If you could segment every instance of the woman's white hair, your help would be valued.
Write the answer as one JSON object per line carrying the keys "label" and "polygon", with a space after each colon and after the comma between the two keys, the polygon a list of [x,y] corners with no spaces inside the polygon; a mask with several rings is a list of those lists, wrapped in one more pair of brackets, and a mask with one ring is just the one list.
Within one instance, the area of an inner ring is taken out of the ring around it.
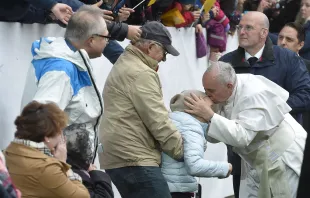
{"label": "woman's white hair", "polygon": [[73,14],[68,23],[65,34],[65,38],[73,42],[82,42],[86,40],[94,34],[101,34],[105,31],[107,31],[107,27],[105,22],[103,18],[103,13],[101,9],[91,6],[87,5],[83,5],[83,6],[79,8],[77,12]]}
{"label": "woman's white hair", "polygon": [[228,83],[235,85],[236,81],[236,74],[234,69],[231,65],[231,64],[219,61],[217,62],[211,62],[209,66],[206,71],[206,74],[214,69],[216,69],[217,70],[216,75],[217,81],[218,79],[220,83],[225,84],[230,84]]}

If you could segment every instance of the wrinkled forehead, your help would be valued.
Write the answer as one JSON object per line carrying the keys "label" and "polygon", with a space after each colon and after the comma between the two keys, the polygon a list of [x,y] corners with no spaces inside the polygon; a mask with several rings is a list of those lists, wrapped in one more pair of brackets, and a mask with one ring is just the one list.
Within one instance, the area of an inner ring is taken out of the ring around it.
{"label": "wrinkled forehead", "polygon": [[257,27],[261,27],[263,24],[262,19],[260,19],[254,15],[252,14],[247,14],[249,15],[244,15],[241,20],[239,24],[239,25],[243,26],[247,26],[248,24],[248,26]]}

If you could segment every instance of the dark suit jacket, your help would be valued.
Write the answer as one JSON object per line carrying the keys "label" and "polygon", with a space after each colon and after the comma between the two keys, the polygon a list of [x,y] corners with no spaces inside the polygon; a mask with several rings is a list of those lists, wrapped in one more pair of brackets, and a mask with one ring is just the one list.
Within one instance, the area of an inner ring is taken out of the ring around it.
{"label": "dark suit jacket", "polygon": [[[308,112],[303,113],[303,124],[302,122],[303,128],[308,132],[306,133],[310,132],[310,111],[306,111]],[[309,73],[310,71],[310,60],[304,59],[303,60],[308,70]]]}

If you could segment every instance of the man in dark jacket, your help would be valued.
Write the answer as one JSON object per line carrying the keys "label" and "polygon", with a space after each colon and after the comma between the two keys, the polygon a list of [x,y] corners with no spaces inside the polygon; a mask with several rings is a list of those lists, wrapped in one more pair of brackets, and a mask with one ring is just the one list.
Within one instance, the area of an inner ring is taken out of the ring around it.
{"label": "man in dark jacket", "polygon": [[[50,18],[51,11],[54,7],[58,5],[63,3],[63,8],[60,8],[58,12],[63,12],[57,19],[63,18],[59,23],[64,24],[68,21],[70,17],[64,16],[67,8],[75,12],[84,4],[78,0],[11,0],[9,1],[1,1],[0,6],[0,21],[16,22],[27,23],[40,23],[45,24],[53,22],[51,16]],[[125,24],[120,22],[108,21],[107,24],[107,28],[110,34],[111,38],[119,41],[123,41],[126,37],[130,40],[136,40],[140,38],[141,31],[138,27]],[[124,51],[122,47],[114,40],[110,40],[109,44],[106,47],[103,52],[103,54],[113,65],[120,55]],[[110,11],[104,11],[106,19],[114,19],[108,15],[113,13]],[[102,0],[94,5],[95,6],[99,6],[102,4]],[[66,7],[64,6],[69,5]]]}
{"label": "man in dark jacket", "polygon": [[[303,48],[305,39],[305,31],[302,25],[301,25],[297,23],[290,22],[292,23],[287,23],[281,30],[278,36],[277,41],[278,46],[289,49],[299,55],[299,51]],[[302,124],[304,128],[307,132],[310,132],[310,124],[309,119],[310,121],[310,114],[308,110],[306,113],[305,111],[302,117],[303,119]],[[310,61],[306,59],[302,58],[308,70],[308,73],[310,70]]]}
{"label": "man in dark jacket", "polygon": [[[278,39],[278,45],[282,47],[287,48],[297,53],[298,54],[300,49],[304,46],[305,36],[305,32],[304,27],[296,23],[287,23],[282,29],[279,34]],[[304,153],[304,157],[301,171],[299,184],[297,196],[299,198],[304,198],[309,197],[309,190],[308,181],[310,174],[310,138],[308,137],[306,141],[306,144]],[[310,132],[310,115],[309,111],[304,114],[303,115],[303,126],[308,133]],[[309,60],[303,59],[303,60],[307,67],[308,71],[310,71],[310,62]]]}
{"label": "man in dark jacket", "polygon": [[[262,75],[287,90],[291,94],[287,102],[292,108],[292,114],[294,114],[297,119],[301,119],[300,113],[304,112],[310,105],[310,78],[305,65],[303,61],[299,58],[297,54],[287,49],[282,48],[278,46],[274,46],[268,36],[269,22],[267,16],[260,12],[249,12],[243,16],[237,28],[240,48],[221,57],[220,61],[231,63],[237,73],[251,73],[257,75]],[[235,196],[238,197],[240,180],[240,157],[233,153],[231,149],[228,146],[228,157],[234,168],[233,175]]]}
{"label": "man in dark jacket", "polygon": [[96,170],[96,167],[92,163],[92,148],[89,142],[89,136],[87,131],[81,128],[77,125],[71,125],[64,129],[64,134],[67,138],[66,143],[67,141],[67,163],[71,165],[73,172],[77,173],[82,179],[83,185],[88,189],[91,198],[113,198],[114,194],[112,189],[112,185],[110,177],[104,172],[100,170]]}

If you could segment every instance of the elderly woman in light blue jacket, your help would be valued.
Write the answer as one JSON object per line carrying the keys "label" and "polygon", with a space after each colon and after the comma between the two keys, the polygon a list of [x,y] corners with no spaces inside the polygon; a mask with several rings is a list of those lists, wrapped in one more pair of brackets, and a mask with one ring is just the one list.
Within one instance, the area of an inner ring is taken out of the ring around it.
{"label": "elderly woman in light blue jacket", "polygon": [[203,119],[184,112],[187,107],[184,104],[184,96],[190,96],[190,92],[202,98],[208,97],[203,92],[194,90],[187,90],[173,97],[170,102],[171,113],[168,115],[180,132],[183,138],[184,146],[184,162],[179,162],[171,158],[163,152],[162,155],[162,165],[161,170],[168,184],[172,197],[173,198],[190,198],[194,196],[194,192],[198,190],[198,183],[195,177],[213,177],[224,178],[229,176],[232,170],[231,164],[224,162],[217,162],[204,159],[204,153],[206,149],[206,141],[208,124]]}

